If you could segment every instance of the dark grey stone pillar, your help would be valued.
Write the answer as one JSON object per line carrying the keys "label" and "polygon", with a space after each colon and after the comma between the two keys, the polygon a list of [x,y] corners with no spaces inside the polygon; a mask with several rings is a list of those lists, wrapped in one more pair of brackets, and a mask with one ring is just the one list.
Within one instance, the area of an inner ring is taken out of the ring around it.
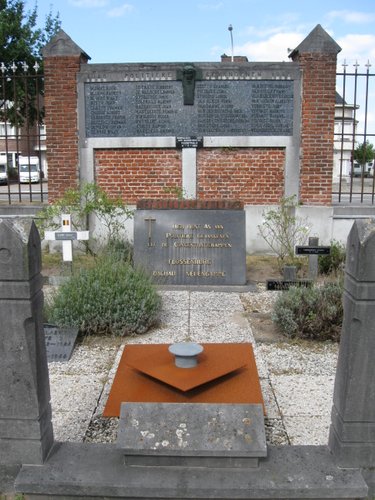
{"label": "dark grey stone pillar", "polygon": [[375,219],[356,221],[348,237],[344,299],[344,316],[335,384],[329,444],[330,449],[336,457],[338,464],[345,467],[375,467],[375,461]]}
{"label": "dark grey stone pillar", "polygon": [[0,219],[0,397],[0,464],[42,464],[53,443],[48,369],[42,319],[43,300],[41,268],[41,248],[39,235],[34,223],[30,220],[18,219]]}

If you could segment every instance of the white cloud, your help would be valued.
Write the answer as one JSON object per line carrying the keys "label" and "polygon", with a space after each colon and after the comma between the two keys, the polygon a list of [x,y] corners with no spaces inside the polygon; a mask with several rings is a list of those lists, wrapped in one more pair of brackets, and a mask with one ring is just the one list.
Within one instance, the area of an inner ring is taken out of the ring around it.
{"label": "white cloud", "polygon": [[133,10],[133,5],[124,3],[126,4],[121,5],[121,6],[110,9],[107,13],[107,16],[110,17],[121,17],[127,14]]}
{"label": "white cloud", "polygon": [[339,55],[339,60],[341,61],[345,59],[349,65],[356,62],[357,61],[361,64],[365,64],[368,60],[374,64],[375,64],[375,35],[371,34],[349,34],[336,40],[342,49],[342,51]]}
{"label": "white cloud", "polygon": [[70,4],[77,7],[93,8],[94,7],[102,7],[108,5],[109,1],[110,0],[69,0]]}
{"label": "white cloud", "polygon": [[355,11],[343,10],[338,10],[336,11],[332,11],[327,14],[327,17],[333,19],[339,19],[347,23],[354,24],[364,24],[373,22],[375,19],[375,13],[371,13]]}
{"label": "white cloud", "polygon": [[249,61],[283,61],[288,60],[288,48],[292,49],[296,48],[305,37],[306,36],[295,32],[291,32],[287,33],[277,33],[264,40],[256,41],[249,41],[242,45],[235,46],[234,51],[234,55],[243,55],[248,57]]}

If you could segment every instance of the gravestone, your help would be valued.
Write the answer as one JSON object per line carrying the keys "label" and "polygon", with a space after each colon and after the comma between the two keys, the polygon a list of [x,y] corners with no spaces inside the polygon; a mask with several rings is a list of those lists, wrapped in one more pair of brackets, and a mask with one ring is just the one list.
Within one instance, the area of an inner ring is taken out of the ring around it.
{"label": "gravestone", "polygon": [[344,467],[360,467],[373,469],[372,483],[375,490],[375,372],[374,368],[375,350],[375,219],[357,220],[348,236],[344,289],[344,315],[335,383],[329,446],[336,457],[338,463]]}
{"label": "gravestone", "polygon": [[[149,271],[155,283],[171,285],[244,285],[246,281],[246,268],[245,213],[243,209],[204,209],[205,204],[195,200],[189,200],[180,204],[175,199],[165,203],[165,208],[157,208],[159,201],[150,202],[151,209],[143,208],[144,202],[138,203],[134,221],[134,260],[136,265],[144,268]],[[230,203],[226,201],[226,206],[231,207]],[[170,208],[178,205],[182,208]],[[208,202],[208,207],[213,206]]]}
{"label": "gravestone", "polygon": [[40,238],[34,223],[29,220],[19,219],[0,219],[0,313],[1,317],[0,358],[1,375],[0,380],[0,464],[42,464],[53,444],[53,434],[51,418],[50,393],[45,341],[43,329],[43,305]]}
{"label": "gravestone", "polygon": [[56,325],[44,324],[44,330],[47,355],[47,362],[68,362],[73,351],[76,339],[78,335],[78,328],[63,328]]}
{"label": "gravestone", "polygon": [[72,262],[73,258],[73,241],[88,240],[89,238],[89,231],[73,231],[71,223],[71,214],[61,214],[61,222],[62,222],[60,231],[45,231],[45,239],[48,241],[62,241],[63,261],[66,262]]}

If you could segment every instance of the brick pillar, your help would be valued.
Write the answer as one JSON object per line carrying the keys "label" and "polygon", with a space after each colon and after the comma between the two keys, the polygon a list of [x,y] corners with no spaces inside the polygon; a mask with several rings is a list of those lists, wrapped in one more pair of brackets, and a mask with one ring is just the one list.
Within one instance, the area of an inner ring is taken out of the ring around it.
{"label": "brick pillar", "polygon": [[298,62],[302,71],[302,101],[301,134],[300,191],[299,198],[304,204],[315,205],[330,205],[332,201],[332,184],[334,141],[334,122],[336,79],[336,66],[337,54],[341,49],[333,39],[325,32],[321,26],[317,25],[301,44],[290,54],[292,60]]}
{"label": "brick pillar", "polygon": [[79,166],[77,100],[77,74],[80,70],[81,64],[87,63],[89,57],[61,30],[43,49],[45,80],[45,118],[47,141],[48,180],[49,196],[50,203],[62,196],[68,188],[77,188],[79,181]]}

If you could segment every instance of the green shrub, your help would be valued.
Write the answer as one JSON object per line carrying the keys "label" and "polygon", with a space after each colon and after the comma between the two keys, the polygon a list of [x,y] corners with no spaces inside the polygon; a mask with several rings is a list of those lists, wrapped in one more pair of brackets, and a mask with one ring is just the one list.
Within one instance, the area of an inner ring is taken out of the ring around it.
{"label": "green shrub", "polygon": [[282,293],[275,303],[272,318],[279,328],[282,333],[288,337],[323,341],[328,340],[339,341],[343,315],[342,297],[343,291],[342,283],[336,282],[334,283],[327,283],[319,287],[303,288],[305,287],[292,287],[287,291]]}
{"label": "green shrub", "polygon": [[319,272],[326,275],[335,273],[336,274],[343,270],[345,262],[346,255],[345,246],[341,243],[333,239],[330,246],[331,246],[330,254],[324,255],[319,256],[318,260]]}
{"label": "green shrub", "polygon": [[130,264],[133,264],[133,247],[131,243],[127,240],[117,238],[113,238],[108,241],[107,247],[104,249],[103,254],[108,254],[116,260],[119,260],[127,262]]}
{"label": "green shrub", "polygon": [[60,287],[47,306],[46,313],[49,322],[62,326],[76,326],[84,335],[97,334],[103,334],[124,335],[133,333],[140,334],[146,332],[151,326],[157,322],[160,308],[161,300],[149,278],[143,271],[133,268],[130,263],[108,256],[99,259],[95,267],[82,270],[71,278]]}

